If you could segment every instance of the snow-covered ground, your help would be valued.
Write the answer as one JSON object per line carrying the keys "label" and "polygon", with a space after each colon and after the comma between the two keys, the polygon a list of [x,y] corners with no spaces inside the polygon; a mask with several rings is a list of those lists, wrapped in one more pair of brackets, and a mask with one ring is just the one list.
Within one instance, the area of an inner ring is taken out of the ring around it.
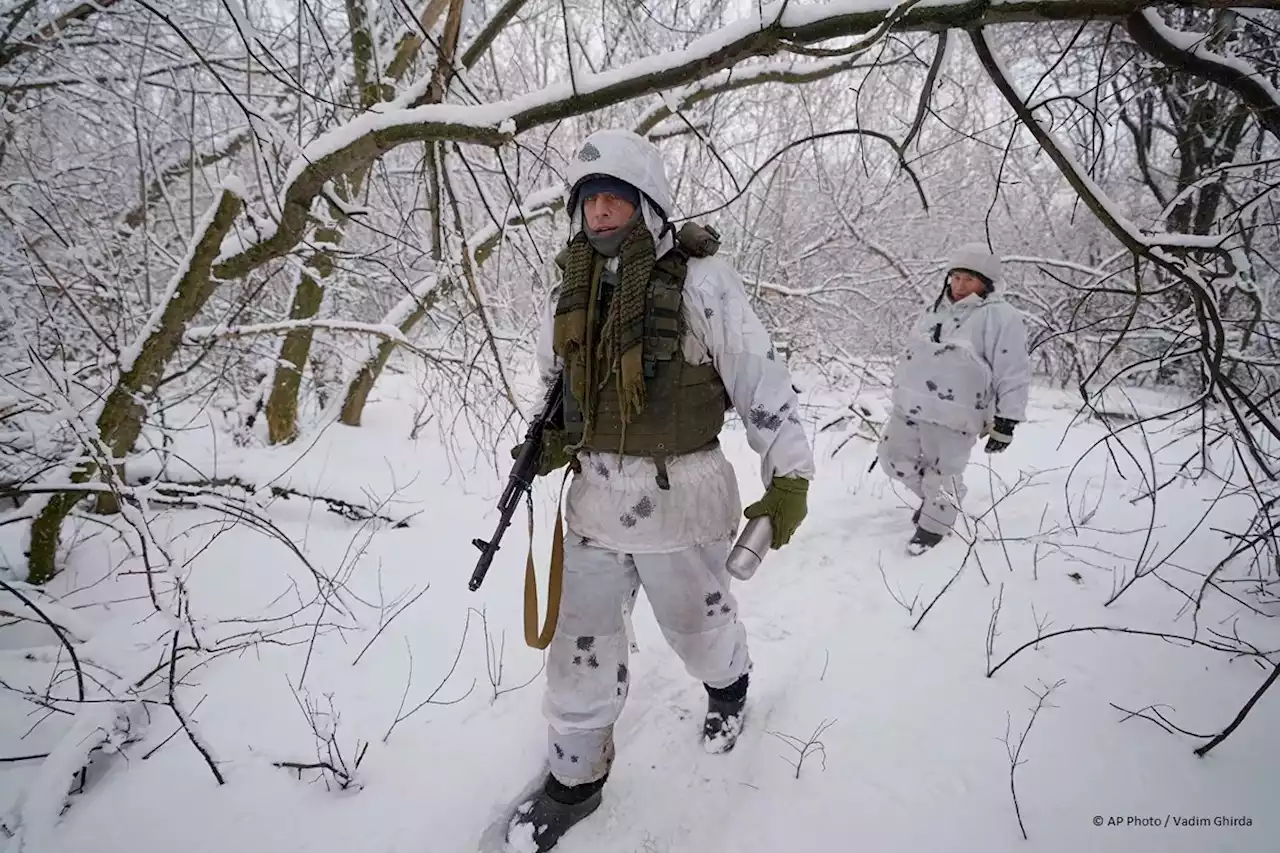
{"label": "snow-covered ground", "polygon": [[[872,445],[839,432],[815,434],[821,473],[810,494],[810,515],[791,546],[770,555],[755,578],[737,586],[755,660],[747,730],[731,755],[708,756],[697,743],[704,694],[665,645],[645,605],[637,607],[632,693],[617,732],[618,758],[602,808],[561,842],[563,853],[692,853],[702,851],[1259,851],[1277,850],[1280,693],[1265,695],[1239,730],[1203,759],[1191,751],[1203,742],[1118,711],[1155,708],[1183,730],[1212,735],[1224,727],[1269,673],[1258,660],[1144,635],[1071,632],[1023,649],[989,678],[987,671],[1040,633],[1085,626],[1124,627],[1219,642],[1245,640],[1265,651],[1280,647],[1280,632],[1248,583],[1222,583],[1192,608],[1206,572],[1229,547],[1219,531],[1241,529],[1253,506],[1243,494],[1216,503],[1221,481],[1178,482],[1158,492],[1154,524],[1140,469],[1153,463],[1162,484],[1197,446],[1158,422],[1127,442],[1133,455],[1094,446],[1107,429],[1098,419],[1075,418],[1070,396],[1041,388],[1012,448],[998,458],[973,453],[966,506],[981,541],[962,531],[922,558],[905,556],[911,506],[870,463]],[[540,709],[542,653],[524,647],[520,630],[526,518],[519,514],[481,591],[466,590],[477,553],[470,540],[491,535],[499,476],[478,452],[445,454],[432,425],[411,441],[416,386],[388,375],[359,430],[334,425],[286,450],[240,449],[206,429],[186,432],[175,450],[202,473],[320,493],[371,506],[406,526],[345,519],[318,504],[258,493],[260,512],[299,553],[263,526],[232,525],[223,512],[189,508],[161,514],[150,527],[184,582],[202,651],[184,652],[173,672],[177,702],[225,783],[221,785],[168,706],[168,645],[181,622],[151,606],[143,560],[121,520],[79,522],[68,571],[51,585],[85,673],[86,697],[143,682],[145,704],[86,703],[78,717],[37,708],[16,693],[28,687],[70,698],[79,690],[58,637],[29,620],[1,630],[0,758],[53,752],[50,759],[0,762],[0,815],[18,835],[0,845],[33,852],[469,853],[493,815],[539,767],[546,741]],[[748,501],[759,494],[758,465],[737,428],[726,439]],[[63,794],[103,726],[117,729],[59,820]],[[545,572],[552,490],[541,484],[535,554]],[[817,392],[805,396],[813,423],[826,423],[848,399]],[[1025,841],[1010,790],[1011,756],[1045,689],[1052,687],[1021,748],[1015,779]],[[21,561],[21,525],[0,526],[0,564]],[[276,767],[321,761],[352,771],[353,784],[343,789],[330,771]],[[1174,557],[1106,604],[1141,565],[1154,566],[1177,547]],[[328,578],[343,584],[327,605],[318,602]],[[167,608],[171,584],[160,571],[155,582]],[[1251,826],[1215,826],[1218,817],[1249,819]],[[10,595],[1,596],[0,611],[23,611]],[[317,756],[317,733],[338,746]],[[1231,454],[1215,453],[1216,470],[1227,472]],[[1208,819],[1208,825],[1177,827],[1176,818]],[[1107,825],[1137,817],[1155,825]],[[987,654],[994,603],[1000,610]]]}

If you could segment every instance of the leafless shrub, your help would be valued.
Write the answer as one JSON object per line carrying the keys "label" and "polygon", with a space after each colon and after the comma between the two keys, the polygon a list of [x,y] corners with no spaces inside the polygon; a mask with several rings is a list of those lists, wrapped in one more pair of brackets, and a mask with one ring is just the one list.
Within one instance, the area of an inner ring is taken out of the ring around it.
{"label": "leafless shrub", "polygon": [[358,771],[369,747],[369,742],[358,739],[345,755],[339,742],[340,716],[334,705],[332,693],[325,694],[326,705],[322,707],[307,693],[300,698],[297,691],[290,685],[295,701],[305,718],[315,740],[316,760],[311,762],[276,761],[273,766],[293,770],[301,781],[305,772],[313,772],[328,790],[360,790],[363,786],[358,777]]}
{"label": "leafless shrub", "polygon": [[486,609],[469,608],[470,612],[475,614],[480,618],[485,645],[486,670],[491,689],[490,705],[496,701],[501,695],[523,689],[539,677],[545,669],[547,659],[544,653],[542,665],[526,682],[503,688],[504,668],[505,630],[501,632],[496,643],[488,625]]}
{"label": "leafless shrub", "polygon": [[1055,707],[1047,703],[1048,696],[1056,689],[1065,684],[1065,680],[1061,679],[1049,686],[1042,684],[1042,690],[1038,692],[1029,690],[1037,699],[1036,705],[1031,711],[1029,721],[1014,745],[1011,739],[1011,716],[1007,715],[1006,731],[1002,741],[1005,745],[1010,764],[1009,777],[1010,790],[1020,830],[1025,840],[1028,839],[1017,796],[1015,775],[1017,767],[1026,762],[1021,757],[1023,748],[1033,725],[1040,711],[1046,707]]}
{"label": "leafless shrub", "polygon": [[408,658],[408,669],[404,691],[394,719],[382,739],[383,743],[387,742],[395,728],[402,722],[406,720],[428,705],[444,706],[456,704],[466,699],[475,688],[475,678],[463,694],[455,698],[447,700],[440,700],[436,697],[454,675],[463,652],[471,618],[471,609],[467,613],[457,651],[449,668],[428,697],[407,711],[404,710],[412,685],[413,673],[413,655],[411,645],[406,637],[406,650]]}
{"label": "leafless shrub", "polygon": [[787,734],[773,731],[767,733],[780,740],[795,752],[796,756],[794,760],[783,755],[784,760],[795,769],[794,778],[799,779],[803,764],[810,756],[817,755],[821,761],[824,771],[826,766],[826,751],[821,737],[829,727],[835,723],[835,719],[828,721],[824,719],[806,739]]}

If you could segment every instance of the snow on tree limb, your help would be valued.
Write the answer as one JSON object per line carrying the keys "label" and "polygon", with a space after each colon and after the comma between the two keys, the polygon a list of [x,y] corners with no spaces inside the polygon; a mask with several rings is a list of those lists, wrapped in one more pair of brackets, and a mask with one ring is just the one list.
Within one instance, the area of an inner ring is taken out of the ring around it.
{"label": "snow on tree limb", "polygon": [[1171,68],[1205,79],[1231,90],[1253,110],[1259,122],[1271,135],[1280,140],[1280,93],[1257,69],[1238,57],[1222,55],[1207,49],[1204,35],[1177,30],[1165,24],[1156,9],[1146,8],[1129,16],[1125,23],[1130,34],[1139,46]]}
{"label": "snow on tree limb", "polygon": [[[94,2],[82,2],[71,8],[55,19],[37,28],[35,32],[10,44],[0,44],[0,68],[4,67],[22,56],[36,51],[44,45],[55,39],[66,29],[84,21],[94,14],[107,10],[118,2],[118,0],[94,0]],[[34,4],[30,4],[16,14],[20,16],[31,9]]]}
{"label": "snow on tree limb", "polygon": [[[432,80],[422,79],[399,98],[309,142],[288,173],[279,203],[280,221],[251,244],[235,241],[225,248],[214,269],[219,278],[237,278],[290,251],[303,236],[311,204],[328,180],[367,164],[403,144],[435,140],[499,147],[527,130],[593,112],[654,92],[685,86],[754,57],[774,54],[791,47],[865,34],[882,26],[888,16],[900,16],[893,27],[905,31],[931,31],[1033,20],[1121,19],[1150,5],[1149,0],[1018,0],[993,6],[956,1],[914,6],[882,0],[870,3],[835,0],[821,5],[803,6],[775,3],[693,41],[685,48],[649,56],[612,70],[578,75],[574,85],[566,81],[501,102],[470,106],[424,103]],[[1247,0],[1243,4],[1220,0],[1204,0],[1197,4],[1211,9],[1237,5],[1280,9],[1280,0]]]}
{"label": "snow on tree limb", "polygon": [[64,809],[70,780],[88,763],[91,754],[105,744],[123,736],[130,728],[129,702],[97,702],[80,705],[69,728],[43,763],[32,781],[24,786],[0,827],[7,830],[13,839],[15,853],[23,853],[47,850],[52,846],[52,834]]}
{"label": "snow on tree limb", "polygon": [[[231,186],[225,184],[216,202],[204,213],[186,256],[172,276],[171,282],[134,342],[120,354],[120,377],[106,398],[96,420],[96,438],[103,451],[117,459],[129,452],[141,430],[146,407],[143,401],[153,394],[164,368],[180,344],[187,324],[203,307],[218,285],[211,273],[212,261],[224,236],[229,232],[241,208],[241,198]],[[43,584],[57,574],[56,560],[62,521],[84,495],[80,492],[63,492],[49,499],[31,525],[28,582]],[[99,473],[99,461],[82,461],[70,475],[71,483],[85,483]]]}
{"label": "snow on tree limb", "polygon": [[[1187,239],[1161,242],[1143,234],[1119,211],[1054,134],[1038,121],[1001,63],[992,51],[980,27],[968,33],[979,59],[998,89],[1033,136],[1087,206],[1116,239],[1135,256],[1145,258],[1187,287],[1197,329],[1195,348],[1203,362],[1207,383],[1222,390],[1222,402],[1227,406],[1254,461],[1269,478],[1276,477],[1268,456],[1259,443],[1245,414],[1257,418],[1259,425],[1280,440],[1280,426],[1262,412],[1258,405],[1222,365],[1228,358],[1226,331],[1217,297],[1195,265],[1171,252],[1171,248],[1205,248],[1204,238],[1187,235],[1168,235]],[[1135,304],[1145,295],[1140,291],[1134,291]],[[1091,374],[1081,382],[1082,388],[1092,378]],[[1101,368],[1101,360],[1094,372]]]}
{"label": "snow on tree limb", "polygon": [[215,339],[247,337],[261,335],[280,334],[303,328],[320,329],[368,334],[402,343],[407,342],[401,330],[394,324],[377,324],[335,319],[313,319],[287,320],[273,322],[232,326],[219,325],[189,328],[184,335],[185,341],[195,342]]}
{"label": "snow on tree limb", "polygon": [[527,194],[521,203],[511,203],[501,224],[491,224],[479,229],[465,241],[466,248],[477,264],[483,264],[500,241],[508,228],[527,223],[542,216],[552,215],[564,206],[564,187],[560,185],[552,185]]}

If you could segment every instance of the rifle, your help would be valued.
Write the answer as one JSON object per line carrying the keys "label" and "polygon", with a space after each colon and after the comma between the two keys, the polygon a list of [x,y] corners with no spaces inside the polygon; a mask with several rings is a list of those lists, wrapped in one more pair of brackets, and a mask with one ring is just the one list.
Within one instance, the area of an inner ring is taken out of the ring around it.
{"label": "rifle", "polygon": [[563,428],[563,374],[557,376],[547,394],[542,411],[529,423],[524,441],[510,472],[507,484],[498,502],[500,516],[495,534],[489,541],[478,538],[473,539],[473,544],[482,552],[469,583],[469,589],[474,592],[481,586],[502,538],[522,498],[531,491],[533,481],[538,472],[539,462],[544,447],[544,433],[547,428]]}

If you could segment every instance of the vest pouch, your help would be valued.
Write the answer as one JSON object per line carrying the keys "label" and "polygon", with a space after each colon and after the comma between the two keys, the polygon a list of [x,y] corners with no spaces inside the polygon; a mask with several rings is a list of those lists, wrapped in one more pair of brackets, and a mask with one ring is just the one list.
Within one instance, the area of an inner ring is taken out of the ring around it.
{"label": "vest pouch", "polygon": [[713,364],[692,365],[685,362],[681,342],[686,331],[683,313],[683,290],[687,269],[687,254],[679,248],[657,259],[648,285],[643,335],[644,349],[645,404],[633,421],[624,425],[621,420],[622,404],[616,382],[607,380],[597,391],[595,413],[590,436],[582,436],[582,414],[571,394],[566,395],[566,417],[570,442],[582,441],[583,449],[652,458],[656,463],[660,460],[706,449],[715,443],[723,426],[724,414],[730,407],[728,394]]}
{"label": "vest pouch", "polygon": [[680,347],[683,325],[681,313],[683,300],[682,290],[684,269],[674,270],[666,269],[667,264],[661,262],[654,272],[649,289],[649,305],[645,322],[645,354],[647,378],[653,378],[653,374],[649,372],[648,361],[661,362],[671,361]]}

